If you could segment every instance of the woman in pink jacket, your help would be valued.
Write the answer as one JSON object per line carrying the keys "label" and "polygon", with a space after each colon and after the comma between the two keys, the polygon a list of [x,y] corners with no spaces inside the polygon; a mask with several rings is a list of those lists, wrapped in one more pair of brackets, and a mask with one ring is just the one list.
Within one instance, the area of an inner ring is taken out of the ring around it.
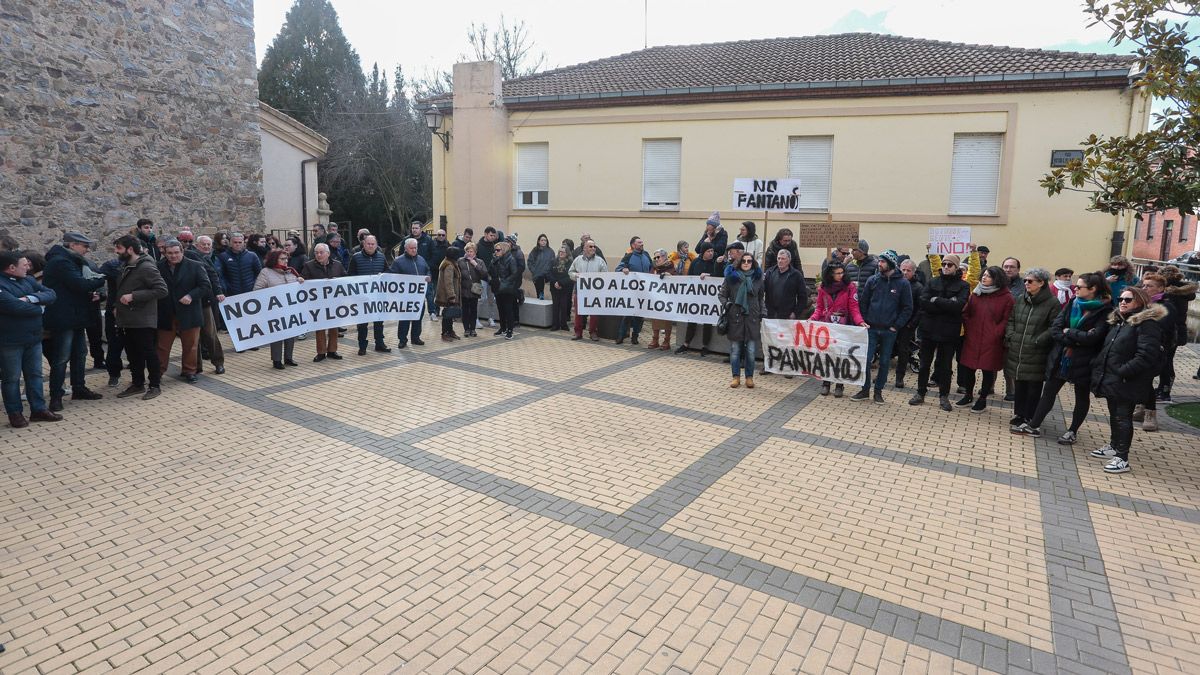
{"label": "woman in pink jacket", "polygon": [[[817,296],[815,311],[811,317],[812,321],[850,325],[868,326],[862,316],[856,296],[857,288],[855,283],[845,279],[845,268],[841,262],[831,262],[824,269]],[[833,392],[835,397],[842,397],[845,387],[841,384],[836,384]],[[830,383],[827,381],[822,384],[820,395],[830,394]]]}

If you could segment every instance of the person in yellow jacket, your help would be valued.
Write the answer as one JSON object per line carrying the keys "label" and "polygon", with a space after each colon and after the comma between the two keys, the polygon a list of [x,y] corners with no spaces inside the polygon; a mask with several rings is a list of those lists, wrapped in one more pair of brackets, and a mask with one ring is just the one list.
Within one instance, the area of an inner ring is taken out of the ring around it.
{"label": "person in yellow jacket", "polygon": [[[965,266],[966,271],[964,280],[969,284],[971,294],[979,284],[982,274],[980,254],[975,243],[968,243],[968,253]],[[966,392],[967,380],[965,373],[966,369],[961,365],[961,356],[965,333],[965,326],[960,332],[958,343],[954,351],[954,356],[957,374],[956,379],[958,393]],[[941,269],[942,258],[940,254],[932,253],[932,242],[927,244],[927,259],[934,275]]]}

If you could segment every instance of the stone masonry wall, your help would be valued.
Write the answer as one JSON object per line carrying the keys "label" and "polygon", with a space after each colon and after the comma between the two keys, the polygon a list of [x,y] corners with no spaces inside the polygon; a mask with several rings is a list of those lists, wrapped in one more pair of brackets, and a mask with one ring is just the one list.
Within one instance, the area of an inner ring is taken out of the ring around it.
{"label": "stone masonry wall", "polygon": [[253,231],[263,227],[262,187],[252,0],[0,0],[0,234],[12,234],[27,248],[41,248],[60,239],[63,230],[78,229],[105,245],[144,216],[154,220],[159,231],[175,232],[184,224],[197,228],[232,227]]}

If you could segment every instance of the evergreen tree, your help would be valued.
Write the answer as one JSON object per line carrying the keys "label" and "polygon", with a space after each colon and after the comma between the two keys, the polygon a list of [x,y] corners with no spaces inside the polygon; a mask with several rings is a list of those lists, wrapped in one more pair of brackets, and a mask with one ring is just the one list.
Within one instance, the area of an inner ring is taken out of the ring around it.
{"label": "evergreen tree", "polygon": [[339,114],[353,108],[365,94],[365,82],[358,54],[351,46],[341,30],[336,12],[328,0],[296,0],[288,12],[283,27],[266,51],[258,77],[260,99],[311,127],[321,129],[323,115]]}

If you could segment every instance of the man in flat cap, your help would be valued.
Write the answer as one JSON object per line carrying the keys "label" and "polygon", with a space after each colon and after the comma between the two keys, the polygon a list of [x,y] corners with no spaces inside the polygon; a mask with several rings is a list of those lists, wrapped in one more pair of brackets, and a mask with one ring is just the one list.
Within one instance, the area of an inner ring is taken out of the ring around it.
{"label": "man in flat cap", "polygon": [[68,231],[63,236],[62,243],[54,245],[47,253],[42,283],[56,294],[56,301],[47,307],[43,319],[45,328],[50,334],[49,348],[50,374],[49,391],[51,412],[63,410],[64,383],[69,365],[72,400],[94,400],[102,398],[101,394],[88,389],[85,379],[88,351],[86,331],[94,301],[99,299],[99,288],[105,284],[102,276],[92,277],[83,271],[87,263],[84,257],[94,242],[80,232]]}

